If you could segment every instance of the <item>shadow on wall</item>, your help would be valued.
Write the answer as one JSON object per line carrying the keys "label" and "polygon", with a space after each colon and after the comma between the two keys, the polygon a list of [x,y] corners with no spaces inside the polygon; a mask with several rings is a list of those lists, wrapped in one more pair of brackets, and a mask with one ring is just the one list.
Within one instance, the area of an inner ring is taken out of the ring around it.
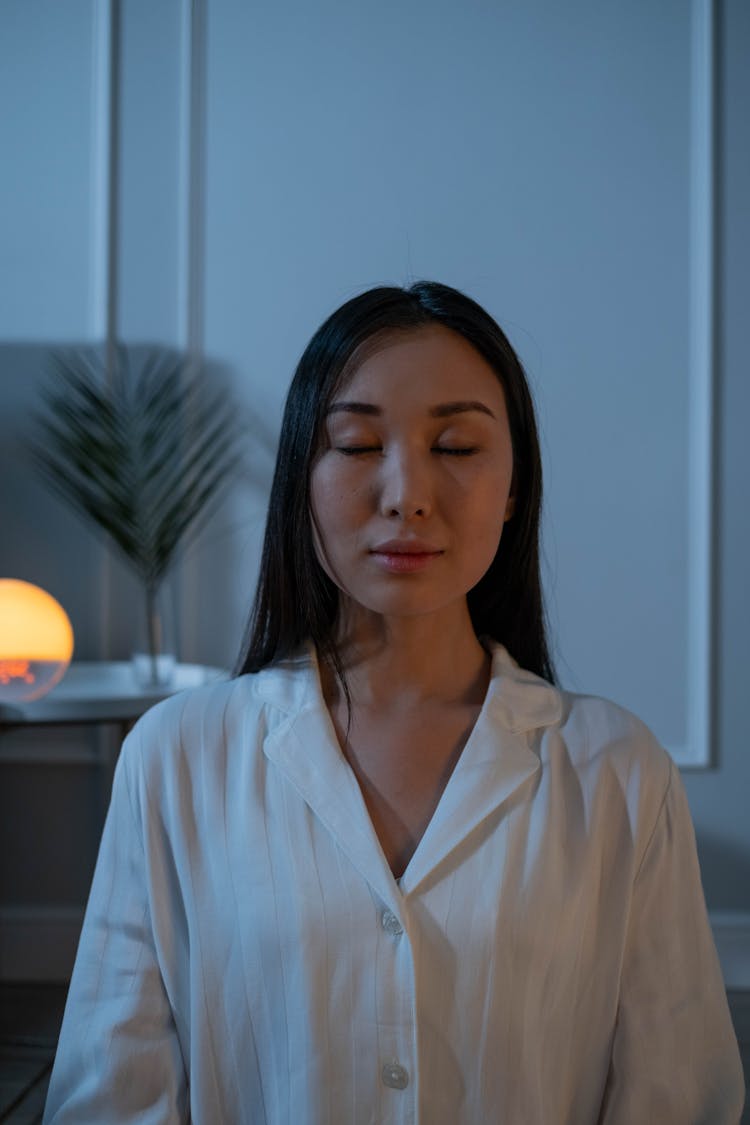
{"label": "shadow on wall", "polygon": [[725,840],[702,831],[697,837],[698,852],[704,888],[711,888],[711,895],[708,904],[710,910],[716,912],[747,911],[747,889],[750,884],[750,856],[747,850],[730,844]]}

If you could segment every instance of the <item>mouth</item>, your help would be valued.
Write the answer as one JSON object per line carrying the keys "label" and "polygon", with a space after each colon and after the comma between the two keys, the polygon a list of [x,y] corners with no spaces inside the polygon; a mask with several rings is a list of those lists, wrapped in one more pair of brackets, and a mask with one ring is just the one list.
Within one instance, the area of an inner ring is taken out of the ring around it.
{"label": "mouth", "polygon": [[378,545],[370,551],[374,561],[388,571],[394,573],[410,573],[424,569],[443,555],[443,551],[423,541],[415,540],[391,540]]}

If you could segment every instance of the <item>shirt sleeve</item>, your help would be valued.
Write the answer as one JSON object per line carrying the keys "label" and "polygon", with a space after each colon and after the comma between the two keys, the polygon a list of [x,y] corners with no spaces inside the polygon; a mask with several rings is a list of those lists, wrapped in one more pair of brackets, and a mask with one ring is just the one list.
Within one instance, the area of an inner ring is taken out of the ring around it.
{"label": "shirt sleeve", "polygon": [[739,1125],[744,1097],[742,1066],[703,895],[693,829],[685,792],[676,767],[671,762],[668,788],[634,884],[609,1075],[600,1121],[602,1125],[630,1125],[634,1122],[677,1125]]}
{"label": "shirt sleeve", "polygon": [[189,1120],[186,1074],[172,1013],[157,958],[149,905],[147,868],[144,850],[144,815],[128,772],[137,768],[137,743],[138,729],[126,739],[115,774],[112,798],[105,825],[70,988],[43,1121],[60,1125],[112,1125],[138,1121],[140,1125],[171,1125]]}

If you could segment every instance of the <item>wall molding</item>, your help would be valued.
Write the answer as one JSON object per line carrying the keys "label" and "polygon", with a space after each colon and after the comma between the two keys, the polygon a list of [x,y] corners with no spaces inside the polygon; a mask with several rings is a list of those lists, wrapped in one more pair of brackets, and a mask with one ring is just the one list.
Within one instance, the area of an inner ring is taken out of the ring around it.
{"label": "wall molding", "polygon": [[37,981],[56,982],[68,981],[72,972],[84,914],[83,908],[63,907],[15,907],[3,906],[0,910],[0,979],[4,981]]}
{"label": "wall molding", "polygon": [[688,515],[687,734],[685,745],[668,748],[679,767],[702,768],[712,766],[715,723],[715,546],[716,448],[715,429],[717,388],[716,359],[716,205],[717,153],[716,149],[717,27],[716,0],[693,0],[691,9],[690,200],[689,254],[690,258],[689,353]]}
{"label": "wall molding", "polygon": [[93,0],[92,34],[91,111],[90,188],[89,275],[89,338],[96,342],[105,340],[108,332],[108,318],[110,271],[109,261],[111,216],[110,197],[112,130],[111,95],[111,66],[114,28],[111,3]]}
{"label": "wall molding", "polygon": [[[201,367],[204,359],[206,187],[206,83],[207,49],[206,33],[207,15],[205,0],[182,0],[180,11],[180,114],[178,214],[179,218],[177,277],[177,344],[186,356],[188,377]],[[199,576],[195,565],[183,558],[178,563],[173,579],[177,609],[176,618],[179,624],[178,648],[182,659],[198,650],[197,622],[195,608],[200,599]]]}
{"label": "wall molding", "polygon": [[12,738],[4,735],[0,743],[0,766],[18,766],[24,768],[31,766],[74,766],[99,767],[104,763],[99,739],[96,740],[97,749],[74,749],[64,746],[58,748],[53,740],[43,738],[29,745],[13,745]]}
{"label": "wall molding", "polygon": [[179,219],[178,255],[176,283],[177,293],[177,341],[191,363],[199,363],[203,358],[205,204],[205,124],[206,14],[203,0],[182,0],[180,15],[180,70],[179,183],[178,211]]}
{"label": "wall molding", "polygon": [[[89,338],[104,348],[107,378],[112,379],[117,332],[119,203],[120,81],[120,0],[92,0],[92,45],[93,49],[91,83],[92,123],[90,161],[91,214],[89,244]],[[112,563],[110,550],[102,549],[99,553],[99,600],[100,618],[99,641],[102,658],[106,659],[111,655],[112,611]]]}
{"label": "wall molding", "polygon": [[[716,178],[717,0],[692,0],[690,10],[691,43],[689,125],[690,257],[688,490],[687,569],[686,737],[684,743],[667,747],[680,768],[704,768],[712,766],[715,722],[716,430],[717,365],[716,360]],[[207,11],[205,0],[179,0],[180,104],[177,290],[177,340],[192,369],[203,361],[205,304]],[[105,341],[110,354],[116,334],[120,86],[120,0],[92,0],[94,21],[93,39],[92,204],[90,267],[90,330],[93,337]],[[175,582],[183,653],[193,653],[197,644],[195,612],[198,571],[189,561],[179,564]],[[101,556],[102,654],[107,656],[111,633],[111,562],[105,550]]]}

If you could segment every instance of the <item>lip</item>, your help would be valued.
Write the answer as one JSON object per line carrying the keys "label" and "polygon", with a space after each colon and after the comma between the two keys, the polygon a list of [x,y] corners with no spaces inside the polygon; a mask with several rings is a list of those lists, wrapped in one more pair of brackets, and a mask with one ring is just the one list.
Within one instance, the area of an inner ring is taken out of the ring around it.
{"label": "lip", "polygon": [[383,542],[370,549],[372,554],[399,555],[433,555],[442,554],[442,550],[425,540],[414,538],[406,539],[392,539]]}
{"label": "lip", "polygon": [[369,552],[378,564],[391,573],[411,573],[425,569],[444,553],[443,551],[422,540],[411,539],[407,540],[390,540],[378,545]]}

